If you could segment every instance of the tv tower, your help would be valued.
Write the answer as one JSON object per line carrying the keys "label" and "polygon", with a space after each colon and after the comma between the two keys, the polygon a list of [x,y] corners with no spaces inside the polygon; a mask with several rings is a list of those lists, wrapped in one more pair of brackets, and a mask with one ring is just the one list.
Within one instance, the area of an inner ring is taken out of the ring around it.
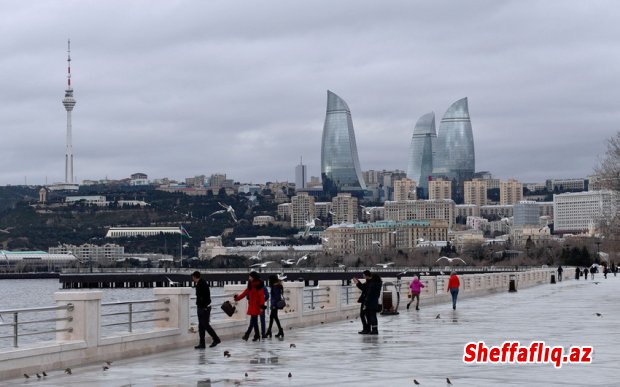
{"label": "tv tower", "polygon": [[73,161],[72,138],[72,122],[71,117],[72,111],[76,103],[76,101],[73,96],[73,91],[71,83],[71,75],[70,64],[71,60],[70,53],[70,40],[68,40],[68,56],[67,60],[68,64],[67,81],[67,88],[65,91],[65,96],[62,102],[67,112],[66,148],[65,161],[65,183],[73,184]]}

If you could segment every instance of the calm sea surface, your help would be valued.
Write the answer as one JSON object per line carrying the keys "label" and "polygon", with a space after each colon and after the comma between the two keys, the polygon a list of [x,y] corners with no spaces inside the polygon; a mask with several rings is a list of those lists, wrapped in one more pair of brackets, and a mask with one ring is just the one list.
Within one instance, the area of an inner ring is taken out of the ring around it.
{"label": "calm sea surface", "polygon": [[[13,313],[1,313],[2,310],[55,306],[54,292],[67,292],[84,291],[76,289],[62,289],[58,279],[29,279],[27,280],[0,280],[0,351],[13,347]],[[122,301],[154,299],[153,289],[145,288],[126,289],[122,288],[114,289],[91,289],[103,291],[103,303]],[[19,332],[24,334],[55,329],[55,322],[19,325]],[[55,318],[56,311],[48,312],[26,313],[19,313],[18,318],[20,322]],[[19,336],[18,345],[20,346],[39,341],[53,340],[55,336],[54,332],[45,334]],[[102,327],[103,336],[111,335],[117,332],[128,332],[128,324]],[[102,324],[120,323],[128,321],[127,315],[102,317]],[[102,313],[126,312],[128,308],[127,304],[118,306],[106,306],[102,308]],[[134,312],[161,306],[154,304],[140,304],[133,307]],[[149,312],[145,313],[138,313],[133,316],[134,321],[152,318],[153,314]],[[133,331],[152,328],[152,322],[134,324]],[[223,293],[223,288],[212,288],[212,295]],[[196,314],[194,309],[191,314]]]}

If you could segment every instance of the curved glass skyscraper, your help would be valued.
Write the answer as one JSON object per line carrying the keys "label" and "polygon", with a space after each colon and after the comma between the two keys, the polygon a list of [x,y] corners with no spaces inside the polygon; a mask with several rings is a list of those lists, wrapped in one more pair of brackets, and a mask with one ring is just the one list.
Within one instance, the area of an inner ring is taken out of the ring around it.
{"label": "curved glass skyscraper", "polygon": [[339,191],[350,191],[365,190],[366,188],[361,172],[354,131],[350,110],[346,102],[334,93],[327,90],[327,107],[322,139],[321,158],[321,171],[324,191],[333,194]]}
{"label": "curved glass skyscraper", "polygon": [[435,126],[435,116],[432,111],[419,118],[414,128],[410,146],[408,167],[407,170],[407,176],[416,181],[418,187],[423,188],[426,197],[428,191],[428,179],[431,175],[433,171],[433,153],[437,136]]}
{"label": "curved glass skyscraper", "polygon": [[433,162],[433,176],[443,176],[453,181],[453,189],[455,190],[453,197],[457,203],[462,202],[463,196],[463,181],[472,179],[475,169],[475,162],[474,143],[471,123],[468,108],[468,101],[466,97],[452,104],[443,117],[440,124],[437,136],[437,145]]}

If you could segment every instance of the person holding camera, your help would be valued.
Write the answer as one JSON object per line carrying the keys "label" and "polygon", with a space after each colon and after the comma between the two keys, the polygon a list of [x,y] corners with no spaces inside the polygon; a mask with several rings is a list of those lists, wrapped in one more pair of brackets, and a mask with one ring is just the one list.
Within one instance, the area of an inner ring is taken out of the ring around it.
{"label": "person holding camera", "polygon": [[366,314],[364,307],[364,302],[366,298],[368,287],[367,281],[362,283],[358,278],[354,277],[352,279],[356,286],[361,292],[357,302],[360,303],[360,312],[359,316],[362,324],[362,331],[357,332],[360,334],[370,334],[370,328],[367,321]]}
{"label": "person holding camera", "polygon": [[[355,278],[354,281],[360,290],[362,290],[362,294],[360,297],[361,302],[360,317],[363,325],[366,324],[363,330],[357,333],[376,335],[378,334],[378,326],[377,313],[379,310],[379,298],[381,293],[382,281],[380,277],[376,274],[371,273],[368,269],[363,272],[365,279],[365,283],[361,285],[360,281]],[[361,317],[364,315],[365,320]]]}

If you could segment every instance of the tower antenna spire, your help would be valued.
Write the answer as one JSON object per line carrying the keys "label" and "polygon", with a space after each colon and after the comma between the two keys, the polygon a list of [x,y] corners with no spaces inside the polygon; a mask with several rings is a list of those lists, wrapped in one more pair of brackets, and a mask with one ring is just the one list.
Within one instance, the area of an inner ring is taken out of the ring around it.
{"label": "tower antenna spire", "polygon": [[71,50],[70,45],[70,39],[68,39],[68,49],[67,51],[68,55],[67,59],[68,65],[68,70],[67,77],[68,87],[70,90],[71,86],[71,58],[70,54]]}
{"label": "tower antenna spire", "polygon": [[70,39],[68,39],[67,61],[68,65],[67,72],[67,87],[64,98],[62,101],[67,113],[66,149],[65,160],[65,183],[72,184],[74,179],[73,174],[73,160],[72,137],[72,129],[71,114],[76,102],[73,96],[73,90],[71,84],[71,72]]}

